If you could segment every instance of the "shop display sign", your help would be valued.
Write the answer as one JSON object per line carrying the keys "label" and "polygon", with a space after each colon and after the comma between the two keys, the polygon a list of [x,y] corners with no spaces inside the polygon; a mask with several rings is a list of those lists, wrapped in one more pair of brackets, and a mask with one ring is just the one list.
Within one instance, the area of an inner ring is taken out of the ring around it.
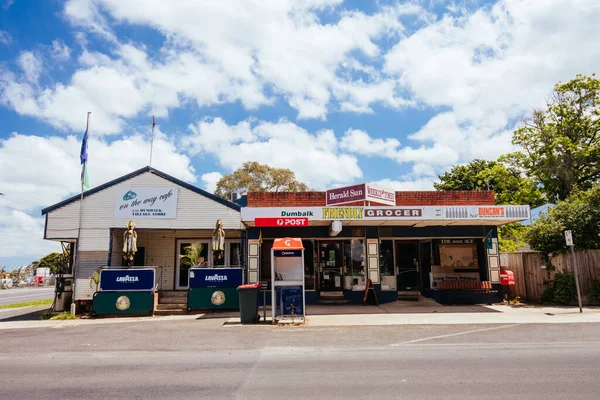
{"label": "shop display sign", "polygon": [[304,217],[302,218],[255,218],[254,222],[256,227],[304,227],[308,226],[308,218]]}
{"label": "shop display sign", "polygon": [[276,315],[281,316],[289,316],[293,315],[300,316],[304,316],[303,303],[303,290],[302,286],[282,286],[276,288],[276,297],[277,311]]}
{"label": "shop display sign", "polygon": [[371,201],[392,206],[396,204],[395,194],[395,190],[372,184],[365,183],[344,187],[332,189],[326,191],[326,206],[335,205],[360,201]]}
{"label": "shop display sign", "polygon": [[115,208],[115,218],[131,219],[148,218],[153,218],[174,219],[177,215],[177,207],[178,187],[116,187]]}
{"label": "shop display sign", "polygon": [[335,208],[323,208],[322,211],[323,220],[330,220],[353,219],[363,219],[363,208],[359,207],[337,207]]}
{"label": "shop display sign", "polygon": [[150,291],[154,290],[155,284],[155,270],[152,268],[147,268],[143,269],[104,269],[100,271],[99,291]]}
{"label": "shop display sign", "polygon": [[243,284],[243,276],[241,268],[191,268],[189,271],[189,284],[190,288],[222,287],[236,288]]}
{"label": "shop display sign", "polygon": [[386,218],[401,218],[418,217],[422,217],[423,213],[422,209],[418,208],[369,208],[365,209],[364,216],[366,218],[379,218],[377,217]]}
{"label": "shop display sign", "polygon": [[326,205],[334,205],[358,201],[364,201],[366,198],[366,186],[367,185],[363,184],[356,185],[332,189],[326,191]]}
{"label": "shop display sign", "polygon": [[441,239],[440,242],[440,244],[475,244],[475,239]]}
{"label": "shop display sign", "polygon": [[300,250],[273,250],[275,258],[276,257],[301,257],[302,255],[302,251]]}
{"label": "shop display sign", "polygon": [[479,207],[468,207],[468,219],[487,218],[506,218],[506,211],[505,207],[483,206]]}

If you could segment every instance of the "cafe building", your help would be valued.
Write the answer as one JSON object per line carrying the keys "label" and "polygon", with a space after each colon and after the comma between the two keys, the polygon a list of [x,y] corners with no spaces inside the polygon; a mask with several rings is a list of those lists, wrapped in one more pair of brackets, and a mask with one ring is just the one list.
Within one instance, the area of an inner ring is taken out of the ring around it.
{"label": "cafe building", "polygon": [[[245,206],[241,210],[241,218],[246,229],[247,279],[249,283],[264,283],[270,288],[272,281],[270,251],[275,239],[288,237],[301,239],[304,247],[304,274],[306,293],[306,303],[333,302],[361,303],[369,280],[380,302],[396,301],[400,296],[413,297],[423,294],[443,303],[470,302],[481,302],[480,291],[468,290],[475,288],[488,288],[490,292],[499,292],[500,273],[497,226],[529,219],[531,209],[525,205],[495,205],[494,191],[397,191],[368,184],[361,184],[322,192],[286,193],[248,193]],[[454,287],[466,289],[461,294],[458,290],[446,291],[447,285],[441,282],[460,282]]]}
{"label": "cafe building", "polygon": [[[194,243],[198,252],[195,262],[201,267],[242,267],[244,258],[242,243],[245,226],[241,222],[239,205],[223,199],[153,168],[146,167],[84,192],[83,199],[77,195],[41,210],[45,218],[44,239],[79,245],[74,270],[74,299],[79,303],[91,301],[96,290],[89,277],[99,268],[122,268],[127,265],[123,255],[123,238],[129,221],[133,221],[137,235],[137,250],[131,268],[155,268],[156,290],[161,293],[179,292],[183,295],[189,286],[190,259],[183,254]],[[224,250],[217,258],[211,246],[211,240],[217,221],[221,221],[224,234]]]}

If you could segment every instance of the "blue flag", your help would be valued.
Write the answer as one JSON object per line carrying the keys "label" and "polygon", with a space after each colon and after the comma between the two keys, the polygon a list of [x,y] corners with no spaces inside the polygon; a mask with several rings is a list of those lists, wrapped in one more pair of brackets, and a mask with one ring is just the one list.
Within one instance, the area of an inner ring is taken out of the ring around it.
{"label": "blue flag", "polygon": [[81,182],[83,191],[89,189],[89,180],[87,172],[87,165],[88,155],[87,151],[88,133],[88,126],[86,129],[82,142],[81,150],[80,155],[80,159],[82,167],[81,174]]}

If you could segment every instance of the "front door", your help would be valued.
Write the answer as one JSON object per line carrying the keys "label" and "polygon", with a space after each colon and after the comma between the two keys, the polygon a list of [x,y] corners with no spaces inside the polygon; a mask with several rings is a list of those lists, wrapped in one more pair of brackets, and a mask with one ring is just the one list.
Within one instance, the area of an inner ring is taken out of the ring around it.
{"label": "front door", "polygon": [[321,291],[342,291],[343,263],[343,246],[341,241],[327,241],[319,243],[319,257],[320,281],[319,286]]}
{"label": "front door", "polygon": [[419,275],[419,261],[417,243],[409,242],[396,241],[396,253],[397,291],[406,291],[419,290],[419,284],[420,280]]}
{"label": "front door", "polygon": [[189,269],[192,267],[201,267],[209,265],[209,256],[212,252],[210,250],[210,242],[205,240],[177,240],[177,247],[176,271],[175,284],[175,290],[183,290],[189,288]]}

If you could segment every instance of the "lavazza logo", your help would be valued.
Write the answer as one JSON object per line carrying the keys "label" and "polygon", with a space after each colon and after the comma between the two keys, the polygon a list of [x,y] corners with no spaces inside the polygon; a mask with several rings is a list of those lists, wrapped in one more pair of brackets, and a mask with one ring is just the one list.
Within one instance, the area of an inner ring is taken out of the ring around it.
{"label": "lavazza logo", "polygon": [[139,277],[126,275],[126,276],[117,277],[116,280],[116,282],[123,283],[132,283],[139,282]]}
{"label": "lavazza logo", "polygon": [[223,275],[214,274],[216,275],[208,275],[205,277],[205,281],[210,282],[220,282],[227,281],[227,276],[225,275],[221,276]]}

